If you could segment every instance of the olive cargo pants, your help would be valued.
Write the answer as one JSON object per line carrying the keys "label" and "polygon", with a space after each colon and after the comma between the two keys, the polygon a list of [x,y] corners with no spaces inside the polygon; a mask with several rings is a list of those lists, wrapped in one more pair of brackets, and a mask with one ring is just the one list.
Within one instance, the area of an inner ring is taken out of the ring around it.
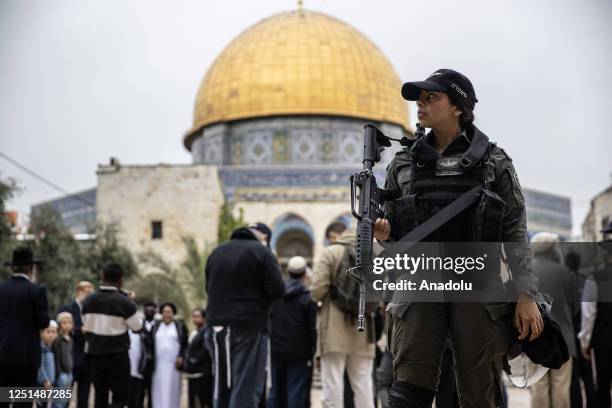
{"label": "olive cargo pants", "polygon": [[394,381],[406,382],[436,392],[439,379],[441,361],[448,334],[451,338],[454,352],[455,374],[460,404],[464,408],[489,407],[503,407],[501,375],[505,354],[510,342],[512,319],[511,314],[495,319],[482,303],[412,303],[400,317],[392,315],[389,327],[389,348],[393,357],[393,365]]}

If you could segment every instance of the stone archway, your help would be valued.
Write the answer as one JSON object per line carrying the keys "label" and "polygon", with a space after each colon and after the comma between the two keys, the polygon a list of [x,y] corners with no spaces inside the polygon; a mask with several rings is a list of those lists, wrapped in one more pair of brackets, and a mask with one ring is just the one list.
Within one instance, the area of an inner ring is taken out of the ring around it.
{"label": "stone archway", "polygon": [[301,217],[295,214],[287,214],[279,218],[273,225],[273,233],[271,245],[276,254],[280,264],[283,270],[289,259],[294,256],[303,256],[311,267],[312,266],[314,251],[314,234],[311,226]]}

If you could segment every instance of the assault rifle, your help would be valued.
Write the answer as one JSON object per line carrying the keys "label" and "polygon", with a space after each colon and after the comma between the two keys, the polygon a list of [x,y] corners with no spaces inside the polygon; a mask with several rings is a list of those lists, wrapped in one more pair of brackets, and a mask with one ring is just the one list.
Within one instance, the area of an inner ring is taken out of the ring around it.
{"label": "assault rifle", "polygon": [[[406,138],[396,139],[385,136],[374,124],[365,124],[364,129],[365,134],[364,146],[363,170],[350,176],[351,190],[351,213],[357,220],[356,261],[356,265],[346,272],[359,283],[359,295],[357,327],[360,332],[365,330],[365,298],[367,274],[372,273],[373,253],[373,230],[376,219],[385,217],[383,206],[385,201],[399,199],[400,191],[389,191],[379,188],[372,170],[375,164],[379,162],[385,147],[391,147],[391,141],[396,141],[407,147],[412,141]],[[423,132],[422,128],[417,124],[417,132]],[[358,197],[358,204],[355,203]]]}

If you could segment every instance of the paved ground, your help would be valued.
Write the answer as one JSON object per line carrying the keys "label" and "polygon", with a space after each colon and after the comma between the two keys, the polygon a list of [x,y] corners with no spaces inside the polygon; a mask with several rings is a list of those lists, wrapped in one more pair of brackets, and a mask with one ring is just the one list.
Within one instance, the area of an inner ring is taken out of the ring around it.
{"label": "paved ground", "polygon": [[[525,390],[514,388],[508,388],[509,400],[508,408],[531,408],[530,399],[530,395],[529,390]],[[311,408],[322,408],[321,399],[321,391],[317,388],[312,388],[311,399],[312,403]]]}
{"label": "paved ground", "polygon": [[[526,390],[514,388],[508,388],[509,400],[509,408],[531,408],[529,390]],[[311,399],[312,403],[311,408],[322,408],[321,399],[321,390],[316,384],[313,387],[311,394]],[[181,408],[188,408],[187,395],[187,383],[185,379],[183,382]],[[93,387],[92,387],[89,407],[93,407]],[[75,408],[76,406],[75,402],[71,401],[70,407]]]}

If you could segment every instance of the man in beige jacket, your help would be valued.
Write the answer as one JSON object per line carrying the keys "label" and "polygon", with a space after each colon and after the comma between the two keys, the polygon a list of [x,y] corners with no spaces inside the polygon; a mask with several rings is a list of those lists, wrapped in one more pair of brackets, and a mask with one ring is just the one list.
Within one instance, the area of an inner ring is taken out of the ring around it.
{"label": "man in beige jacket", "polygon": [[372,379],[373,361],[375,354],[374,343],[369,342],[367,333],[371,330],[366,321],[366,332],[357,332],[355,319],[341,311],[334,303],[330,294],[330,286],[332,285],[346,247],[355,244],[355,232],[347,230],[341,235],[337,241],[324,249],[314,268],[314,274],[311,289],[311,295],[314,301],[321,302],[318,324],[318,345],[320,354],[323,402],[323,408],[343,408],[344,374],[346,368],[354,395],[354,404],[356,408],[373,408],[373,388]]}

